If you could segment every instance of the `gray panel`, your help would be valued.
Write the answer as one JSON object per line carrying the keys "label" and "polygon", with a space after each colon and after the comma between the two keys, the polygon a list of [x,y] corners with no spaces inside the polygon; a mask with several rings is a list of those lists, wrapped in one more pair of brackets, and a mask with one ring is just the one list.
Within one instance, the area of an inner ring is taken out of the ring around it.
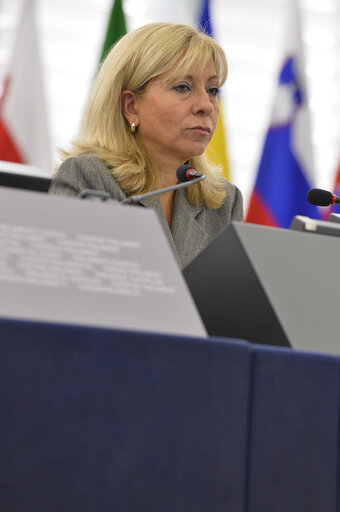
{"label": "gray panel", "polygon": [[328,235],[333,236],[340,236],[340,231],[339,220],[337,219],[338,215],[330,214],[329,222],[327,221],[322,221],[303,216],[295,216],[289,228],[298,231],[303,231],[311,233]]}
{"label": "gray panel", "polygon": [[339,292],[340,286],[339,270],[340,266],[340,239],[334,236],[320,235],[240,223],[232,223],[184,270],[184,274],[209,333],[227,336],[241,337],[257,343],[286,344],[287,340],[294,348],[327,353],[340,354],[339,322],[340,312]]}
{"label": "gray panel", "polygon": [[328,220],[329,222],[340,223],[340,214],[335,213],[331,213]]}
{"label": "gray panel", "polygon": [[126,329],[201,336],[206,335],[202,322],[154,211],[133,206],[124,206],[112,202],[108,204],[71,198],[51,196],[35,192],[17,191],[0,187],[0,316],[5,317],[111,327]]}
{"label": "gray panel", "polygon": [[246,224],[242,225],[238,224],[235,227],[249,257],[277,316],[293,347],[298,349],[329,353],[340,355],[339,323],[340,311],[339,293],[340,287],[339,269],[340,265],[340,239],[334,236],[320,235],[281,229],[258,226]]}
{"label": "gray panel", "polygon": [[204,250],[184,269],[183,273],[207,330],[210,335],[241,338],[257,343],[274,345],[289,346],[288,340],[282,328],[262,286],[261,282],[250,261],[236,229],[236,224],[232,223]]}

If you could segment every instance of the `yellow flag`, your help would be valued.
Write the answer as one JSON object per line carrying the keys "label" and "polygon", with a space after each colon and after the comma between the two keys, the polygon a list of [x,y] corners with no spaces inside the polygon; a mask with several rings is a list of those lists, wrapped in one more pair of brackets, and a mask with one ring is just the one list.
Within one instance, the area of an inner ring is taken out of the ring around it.
{"label": "yellow flag", "polygon": [[230,168],[228,156],[227,152],[225,132],[224,133],[223,112],[222,103],[220,100],[220,112],[217,127],[213,136],[207,148],[207,156],[211,162],[222,167],[222,174],[226,179],[230,180]]}

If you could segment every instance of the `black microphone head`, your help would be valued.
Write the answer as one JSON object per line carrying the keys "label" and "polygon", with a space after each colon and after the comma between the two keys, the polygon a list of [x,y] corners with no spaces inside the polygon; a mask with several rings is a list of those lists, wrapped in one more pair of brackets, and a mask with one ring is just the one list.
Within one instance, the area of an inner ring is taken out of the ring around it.
{"label": "black microphone head", "polygon": [[313,205],[318,206],[328,206],[332,204],[332,202],[333,194],[330,192],[322,189],[314,188],[308,192],[307,197],[308,201]]}
{"label": "black microphone head", "polygon": [[190,181],[201,176],[196,170],[196,169],[189,165],[183,164],[177,168],[176,173],[177,179],[181,182],[185,182]]}

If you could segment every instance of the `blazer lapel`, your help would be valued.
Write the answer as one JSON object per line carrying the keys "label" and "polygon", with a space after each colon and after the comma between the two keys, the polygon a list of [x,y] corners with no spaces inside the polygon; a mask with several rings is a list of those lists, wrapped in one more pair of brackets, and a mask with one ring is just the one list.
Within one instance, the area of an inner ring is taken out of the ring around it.
{"label": "blazer lapel", "polygon": [[175,195],[174,208],[171,227],[172,236],[177,250],[182,267],[186,266],[205,246],[209,239],[209,235],[205,229],[205,209],[201,206],[196,206],[192,205],[187,201],[184,190],[178,190]]}
{"label": "blazer lapel", "polygon": [[161,224],[164,233],[172,250],[179,265],[181,266],[181,262],[173,237],[172,233],[170,229],[164,213],[159,200],[157,196],[146,198],[140,201],[143,206],[154,209]]}
{"label": "blazer lapel", "polygon": [[196,206],[192,205],[187,201],[184,190],[178,190],[175,195],[173,214],[170,230],[158,197],[154,197],[143,199],[140,203],[144,206],[155,209],[165,234],[178,262],[182,268],[188,264],[205,246],[209,239],[209,235],[205,230],[205,209],[201,206]]}

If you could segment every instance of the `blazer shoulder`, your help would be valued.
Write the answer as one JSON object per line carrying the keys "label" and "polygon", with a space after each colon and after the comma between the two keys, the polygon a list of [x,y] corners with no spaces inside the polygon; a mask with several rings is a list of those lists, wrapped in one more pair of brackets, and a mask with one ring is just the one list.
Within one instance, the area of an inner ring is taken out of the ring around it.
{"label": "blazer shoulder", "polygon": [[224,210],[229,218],[229,221],[235,220],[236,221],[243,221],[243,197],[241,192],[239,188],[224,178],[223,180],[226,190],[226,196],[222,205],[220,209]]}
{"label": "blazer shoulder", "polygon": [[84,189],[89,189],[108,192],[114,196],[121,195],[123,199],[125,196],[111,174],[109,167],[95,155],[91,153],[87,153],[66,159],[61,165],[53,177],[49,192],[54,194],[70,196],[75,196]]}

